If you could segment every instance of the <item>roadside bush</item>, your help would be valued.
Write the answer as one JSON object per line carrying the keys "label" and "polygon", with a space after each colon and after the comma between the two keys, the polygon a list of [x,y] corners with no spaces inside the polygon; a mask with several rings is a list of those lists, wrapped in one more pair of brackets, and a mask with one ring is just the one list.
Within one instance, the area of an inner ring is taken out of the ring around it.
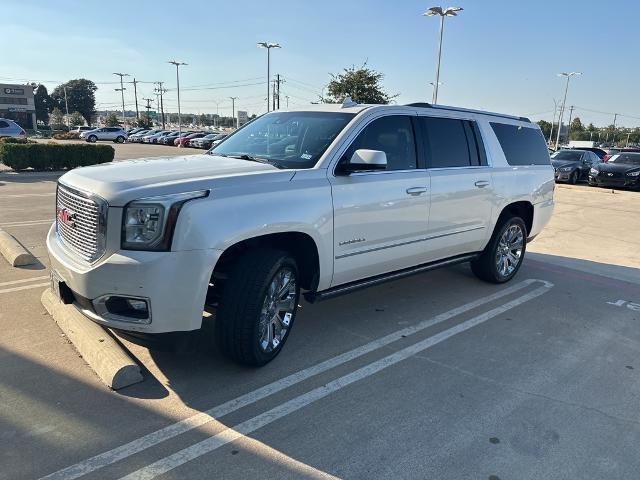
{"label": "roadside bush", "polygon": [[108,145],[42,143],[30,143],[26,144],[8,143],[0,143],[0,162],[15,170],[22,170],[30,168],[40,171],[47,170],[60,170],[104,163],[112,161],[115,153],[114,148]]}
{"label": "roadside bush", "polygon": [[80,138],[78,133],[76,132],[64,132],[66,133],[62,133],[54,134],[52,138],[56,139],[57,140],[77,140]]}
{"label": "roadside bush", "polygon": [[10,143],[13,144],[17,144],[38,143],[34,141],[24,138],[7,137],[4,137],[0,138],[0,144]]}

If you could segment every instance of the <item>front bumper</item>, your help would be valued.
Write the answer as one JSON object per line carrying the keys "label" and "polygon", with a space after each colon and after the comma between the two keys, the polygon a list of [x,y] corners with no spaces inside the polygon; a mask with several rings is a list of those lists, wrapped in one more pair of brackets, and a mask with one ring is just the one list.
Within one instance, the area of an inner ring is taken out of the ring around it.
{"label": "front bumper", "polygon": [[622,177],[610,178],[605,175],[597,175],[595,176],[590,174],[588,180],[589,184],[594,186],[611,187],[619,187],[636,188],[640,188],[640,177],[630,177],[626,176]]}
{"label": "front bumper", "polygon": [[[86,317],[111,328],[146,333],[159,333],[196,330],[201,327],[203,309],[212,270],[222,252],[217,250],[199,250],[171,252],[118,251],[104,257],[94,265],[88,265],[81,262],[61,244],[52,225],[47,237],[47,245],[52,269],[77,298],[74,304]],[[151,323],[144,324],[116,321],[100,317],[86,300],[93,300],[104,295],[130,296],[148,299],[151,315]]]}
{"label": "front bumper", "polygon": [[572,172],[571,171],[567,172],[564,172],[557,170],[554,173],[554,175],[555,181],[559,182],[561,181],[568,182],[570,178],[570,176]]}

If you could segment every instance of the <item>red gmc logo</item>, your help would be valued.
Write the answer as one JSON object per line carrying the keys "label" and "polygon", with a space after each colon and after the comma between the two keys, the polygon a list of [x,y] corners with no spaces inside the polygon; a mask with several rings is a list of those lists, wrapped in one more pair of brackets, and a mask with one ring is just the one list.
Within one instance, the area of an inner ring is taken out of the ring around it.
{"label": "red gmc logo", "polygon": [[74,229],[75,225],[76,214],[64,208],[57,208],[57,218],[59,222],[64,224]]}

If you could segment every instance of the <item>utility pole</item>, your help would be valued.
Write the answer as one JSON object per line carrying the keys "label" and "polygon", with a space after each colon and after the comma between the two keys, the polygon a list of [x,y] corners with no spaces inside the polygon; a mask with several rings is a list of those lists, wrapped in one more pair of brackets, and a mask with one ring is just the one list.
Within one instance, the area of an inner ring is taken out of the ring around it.
{"label": "utility pole", "polygon": [[147,103],[146,107],[147,113],[147,121],[151,122],[150,121],[150,112],[149,114],[151,107],[150,102],[154,100],[150,98],[143,98]]}
{"label": "utility pole", "polygon": [[139,111],[137,95],[137,81],[134,76],[132,83],[134,87],[135,106],[136,108],[136,119],[139,120]]}
{"label": "utility pole", "polygon": [[68,105],[67,94],[66,85],[63,85],[64,94],[65,98],[66,119],[67,123],[67,127],[69,128],[69,114]]}
{"label": "utility pole", "polygon": [[570,112],[568,125],[567,130],[567,142],[571,141],[570,140],[570,134],[572,117],[573,109],[574,111],[574,106],[570,106]]}
{"label": "utility pole", "polygon": [[627,133],[627,138],[625,148],[629,146],[629,142],[631,133],[629,130]]}
{"label": "utility pole", "polygon": [[616,127],[617,113],[614,114],[613,127],[613,134],[612,145],[615,146],[616,132]]}
{"label": "utility pole", "polygon": [[122,119],[123,125],[124,127],[125,117],[125,113],[124,94],[124,90],[126,90],[123,86],[123,77],[128,76],[126,77],[130,76],[129,74],[121,73],[114,72],[113,74],[120,77],[120,85],[121,85],[120,89],[114,89],[121,92],[122,104]]}
{"label": "utility pole", "polygon": [[272,110],[275,111],[276,109],[276,80],[274,80],[273,82],[272,89],[273,87],[272,104],[273,102]]}
{"label": "utility pole", "polygon": [[277,107],[278,111],[280,108],[280,89],[281,83],[285,83],[285,80],[281,79],[281,78],[280,74],[276,74],[276,83],[277,87],[276,89]]}
{"label": "utility pole", "polygon": [[232,116],[233,122],[237,129],[237,123],[235,117],[235,100],[239,97],[229,97],[232,101]]}
{"label": "utility pole", "polygon": [[160,103],[161,119],[163,127],[164,130],[165,128],[165,116],[163,106],[163,95],[167,90],[163,88],[163,83],[165,82],[160,81],[156,82],[153,83],[158,85],[157,90],[159,91],[160,99]]}

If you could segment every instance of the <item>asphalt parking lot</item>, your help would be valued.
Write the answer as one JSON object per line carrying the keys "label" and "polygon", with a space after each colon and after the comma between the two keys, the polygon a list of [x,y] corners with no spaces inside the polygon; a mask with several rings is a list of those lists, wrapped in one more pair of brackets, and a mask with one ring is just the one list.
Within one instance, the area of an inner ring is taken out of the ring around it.
{"label": "asphalt parking lot", "polygon": [[[274,361],[258,371],[239,367],[215,352],[208,328],[174,346],[160,345],[152,349],[121,340],[145,369],[145,381],[114,393],[102,385],[41,306],[40,296],[48,284],[48,264],[44,237],[53,218],[56,176],[0,174],[0,227],[11,233],[39,259],[38,265],[14,269],[0,258],[0,455],[0,478],[163,478],[336,478],[543,479],[628,479],[640,477],[638,401],[640,397],[640,239],[640,197],[639,193],[562,185],[556,189],[557,213],[543,234],[531,244],[526,261],[513,283],[497,286],[478,282],[465,265],[408,278],[311,306],[304,302],[285,351]],[[116,144],[117,158],[152,156],[145,152],[199,153],[191,149]]]}

